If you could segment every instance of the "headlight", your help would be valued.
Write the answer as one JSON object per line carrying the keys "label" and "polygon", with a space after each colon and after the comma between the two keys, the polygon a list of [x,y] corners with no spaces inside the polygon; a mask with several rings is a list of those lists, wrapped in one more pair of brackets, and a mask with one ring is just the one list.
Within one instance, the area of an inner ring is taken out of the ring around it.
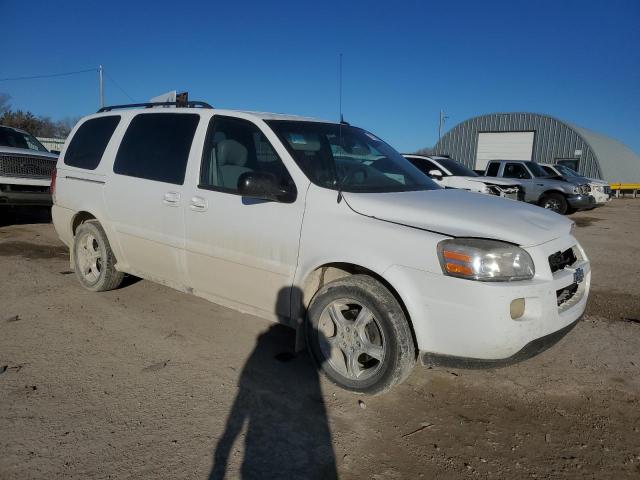
{"label": "headlight", "polygon": [[579,186],[574,186],[573,191],[573,193],[581,193],[581,187]]}
{"label": "headlight", "polygon": [[535,272],[533,261],[527,252],[521,248],[511,244],[499,241],[473,238],[459,238],[444,240],[438,243],[437,249],[440,262],[443,272],[446,275],[478,281],[510,281],[531,279]]}

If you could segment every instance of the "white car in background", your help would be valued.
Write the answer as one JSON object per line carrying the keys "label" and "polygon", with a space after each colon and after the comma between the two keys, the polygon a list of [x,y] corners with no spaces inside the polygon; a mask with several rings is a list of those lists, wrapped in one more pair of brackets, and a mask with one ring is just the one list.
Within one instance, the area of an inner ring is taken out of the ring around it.
{"label": "white car in background", "polygon": [[542,164],[541,162],[540,166],[550,175],[566,177],[571,180],[585,180],[589,185],[591,189],[590,193],[594,198],[598,207],[607,203],[611,200],[611,189],[609,183],[602,180],[585,177],[569,167],[559,164]]}
{"label": "white car in background", "polygon": [[403,154],[410,162],[438,184],[446,188],[453,188],[499,196],[516,200],[522,200],[522,186],[514,180],[489,179],[480,175],[458,162],[448,157],[436,156],[426,156],[414,154]]}

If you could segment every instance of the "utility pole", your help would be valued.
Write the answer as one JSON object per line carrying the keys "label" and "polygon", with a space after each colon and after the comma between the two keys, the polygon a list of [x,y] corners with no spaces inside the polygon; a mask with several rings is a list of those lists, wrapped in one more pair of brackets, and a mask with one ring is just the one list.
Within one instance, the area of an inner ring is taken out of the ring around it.
{"label": "utility pole", "polygon": [[444,127],[445,121],[450,117],[444,114],[446,113],[442,110],[440,110],[439,119],[438,137],[438,141],[440,141]]}
{"label": "utility pole", "polygon": [[98,68],[99,76],[99,94],[100,108],[104,108],[104,89],[103,70],[103,66],[99,64],[99,70]]}

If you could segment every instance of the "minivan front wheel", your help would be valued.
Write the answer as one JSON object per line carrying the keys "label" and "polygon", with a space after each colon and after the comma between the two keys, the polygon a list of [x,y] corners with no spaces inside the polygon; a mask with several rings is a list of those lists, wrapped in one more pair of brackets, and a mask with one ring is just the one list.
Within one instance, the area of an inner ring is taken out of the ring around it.
{"label": "minivan front wheel", "polygon": [[124,274],[115,269],[116,260],[108,241],[106,234],[100,224],[96,221],[87,221],[79,226],[76,232],[73,248],[74,258],[74,269],[77,277],[83,287],[94,292],[111,290],[117,288],[124,278]]}
{"label": "minivan front wheel", "polygon": [[367,275],[354,275],[326,284],[315,296],[308,309],[307,338],[308,348],[317,365],[330,380],[341,387],[358,393],[379,394],[406,379],[415,364],[415,348],[409,324],[399,303],[384,285]]}

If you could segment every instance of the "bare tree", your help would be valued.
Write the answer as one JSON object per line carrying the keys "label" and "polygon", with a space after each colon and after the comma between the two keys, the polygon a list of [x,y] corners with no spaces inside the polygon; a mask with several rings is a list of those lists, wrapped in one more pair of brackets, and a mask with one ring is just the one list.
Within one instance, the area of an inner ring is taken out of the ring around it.
{"label": "bare tree", "polygon": [[0,92],[0,114],[3,114],[10,109],[10,95],[2,92]]}

